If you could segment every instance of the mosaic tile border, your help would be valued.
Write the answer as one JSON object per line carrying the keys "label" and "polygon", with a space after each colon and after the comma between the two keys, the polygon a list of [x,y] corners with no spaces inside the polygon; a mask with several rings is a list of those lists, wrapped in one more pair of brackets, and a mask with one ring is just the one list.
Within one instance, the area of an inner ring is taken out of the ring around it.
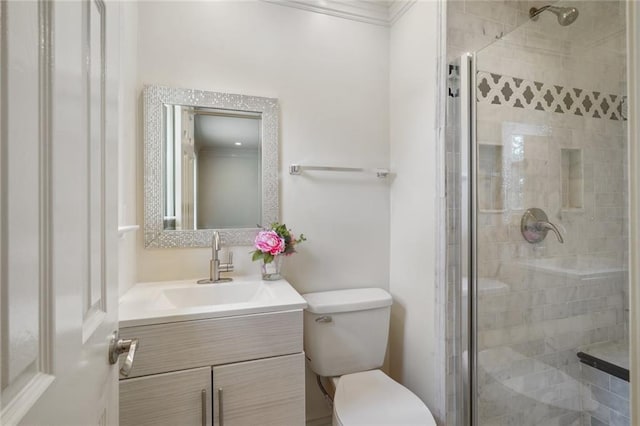
{"label": "mosaic tile border", "polygon": [[577,88],[571,88],[513,77],[482,71],[477,71],[477,102],[482,103],[549,112],[568,114],[592,118],[597,118],[615,120],[626,120],[626,96],[615,94],[609,94]]}

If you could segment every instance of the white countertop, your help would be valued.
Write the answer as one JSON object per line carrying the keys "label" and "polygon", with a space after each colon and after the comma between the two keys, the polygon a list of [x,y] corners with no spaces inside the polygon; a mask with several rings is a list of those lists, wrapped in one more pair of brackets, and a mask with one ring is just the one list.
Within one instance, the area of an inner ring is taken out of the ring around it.
{"label": "white countertop", "polygon": [[284,279],[276,281],[262,281],[259,276],[234,276],[232,282],[211,284],[197,284],[195,279],[191,280],[137,283],[119,299],[119,327],[127,327],[193,320],[225,317],[281,311],[304,309],[307,304],[297,291]]}

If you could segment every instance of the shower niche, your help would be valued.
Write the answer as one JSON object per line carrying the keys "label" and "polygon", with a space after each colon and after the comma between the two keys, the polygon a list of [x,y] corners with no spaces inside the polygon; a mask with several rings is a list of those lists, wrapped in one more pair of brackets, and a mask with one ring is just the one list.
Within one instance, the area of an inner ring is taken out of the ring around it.
{"label": "shower niche", "polygon": [[584,197],[584,183],[583,160],[583,154],[582,149],[561,148],[561,167],[562,189],[562,208],[565,210],[570,210],[583,209],[584,205],[583,199]]}

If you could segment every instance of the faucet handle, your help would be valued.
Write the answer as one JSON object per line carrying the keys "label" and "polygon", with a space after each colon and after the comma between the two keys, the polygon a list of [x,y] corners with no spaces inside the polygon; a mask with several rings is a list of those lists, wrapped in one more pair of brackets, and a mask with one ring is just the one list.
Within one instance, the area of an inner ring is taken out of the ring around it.
{"label": "faucet handle", "polygon": [[550,230],[554,232],[557,238],[560,243],[564,243],[564,240],[560,231],[557,226],[552,223],[548,221],[539,221],[536,225],[537,229],[542,232],[545,232],[545,235],[547,230]]}
{"label": "faucet handle", "polygon": [[224,264],[225,272],[230,272],[234,271],[233,258],[233,252],[230,250],[229,249],[228,256],[228,263]]}
{"label": "faucet handle", "polygon": [[233,258],[233,252],[229,249],[228,256],[228,263],[219,263],[218,267],[220,272],[230,272],[234,271]]}

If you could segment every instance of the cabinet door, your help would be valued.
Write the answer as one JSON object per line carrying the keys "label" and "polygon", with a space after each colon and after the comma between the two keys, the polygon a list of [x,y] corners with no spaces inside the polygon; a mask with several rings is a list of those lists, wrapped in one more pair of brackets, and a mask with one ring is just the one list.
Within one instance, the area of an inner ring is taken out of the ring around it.
{"label": "cabinet door", "polygon": [[171,426],[182,425],[211,426],[211,369],[207,367],[193,369],[129,379],[120,381],[120,426],[162,425]]}
{"label": "cabinet door", "polygon": [[304,354],[300,353],[291,355],[213,367],[214,403],[214,426],[269,426],[299,426],[305,424]]}

